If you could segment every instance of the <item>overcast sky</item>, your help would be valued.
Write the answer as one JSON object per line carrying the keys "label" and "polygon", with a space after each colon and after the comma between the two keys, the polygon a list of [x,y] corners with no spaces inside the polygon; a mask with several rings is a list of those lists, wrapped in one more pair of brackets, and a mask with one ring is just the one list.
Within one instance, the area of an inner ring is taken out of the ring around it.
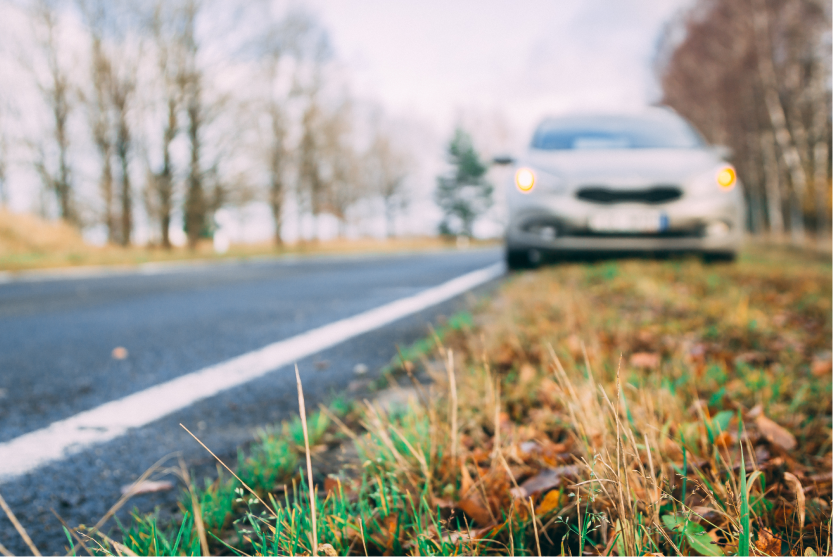
{"label": "overcast sky", "polygon": [[378,99],[393,112],[424,118],[443,128],[450,128],[462,112],[502,113],[511,127],[524,134],[545,114],[573,109],[643,105],[653,101],[660,95],[651,65],[664,24],[690,2],[686,0],[425,0],[411,2],[383,0],[310,0],[306,2],[330,31],[336,54],[348,63],[357,94]]}

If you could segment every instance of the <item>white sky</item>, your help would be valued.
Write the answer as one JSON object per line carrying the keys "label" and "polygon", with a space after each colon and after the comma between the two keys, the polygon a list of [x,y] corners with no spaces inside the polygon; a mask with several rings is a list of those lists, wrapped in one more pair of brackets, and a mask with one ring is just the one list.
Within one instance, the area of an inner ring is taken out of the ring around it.
{"label": "white sky", "polygon": [[356,93],[377,99],[392,112],[426,119],[445,131],[451,128],[462,112],[502,113],[510,126],[526,136],[534,124],[546,113],[577,108],[613,108],[645,104],[657,99],[658,91],[651,64],[663,24],[689,0],[430,0],[411,1],[369,0],[309,0],[306,4],[318,15],[330,32],[337,55],[349,64]]}

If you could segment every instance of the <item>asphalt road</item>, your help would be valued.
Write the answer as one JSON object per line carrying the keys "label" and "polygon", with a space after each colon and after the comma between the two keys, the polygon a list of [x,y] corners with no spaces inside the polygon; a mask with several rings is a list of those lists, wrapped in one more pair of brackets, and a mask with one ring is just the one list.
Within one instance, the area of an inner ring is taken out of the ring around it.
{"label": "asphalt road", "polygon": [[[0,444],[111,401],[276,342],[419,292],[501,260],[499,249],[384,256],[303,258],[292,260],[267,260],[169,269],[154,273],[59,280],[0,283]],[[63,553],[66,541],[52,509],[70,524],[94,524],[119,497],[119,491],[160,458],[179,450],[190,466],[205,466],[210,459],[178,425],[186,424],[220,455],[235,455],[237,447],[251,441],[255,428],[292,416],[298,411],[293,369],[286,367],[193,405],[107,443],[92,447],[1,484],[0,491],[38,546],[45,553]],[[471,303],[471,296],[463,295],[299,361],[309,408],[338,395],[358,395],[395,353],[395,348],[425,335],[427,326]],[[175,507],[176,493],[165,492],[135,497],[131,504],[141,510]],[[7,519],[0,517],[0,542],[17,555],[29,552]],[[119,345],[129,351],[126,360],[114,359],[110,352]],[[352,370],[358,363],[368,366],[371,372],[358,378]],[[476,293],[490,289],[494,283],[477,288]]]}

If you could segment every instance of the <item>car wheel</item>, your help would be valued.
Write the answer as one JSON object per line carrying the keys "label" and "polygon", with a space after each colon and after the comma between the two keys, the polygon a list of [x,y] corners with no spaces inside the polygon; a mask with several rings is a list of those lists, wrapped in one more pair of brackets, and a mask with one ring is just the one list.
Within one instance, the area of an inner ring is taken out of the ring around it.
{"label": "car wheel", "polygon": [[703,261],[707,264],[732,263],[736,261],[737,257],[737,252],[714,252],[712,253],[706,253],[702,254]]}
{"label": "car wheel", "polygon": [[532,267],[528,254],[528,250],[509,249],[507,248],[505,256],[507,268],[511,270],[526,269]]}

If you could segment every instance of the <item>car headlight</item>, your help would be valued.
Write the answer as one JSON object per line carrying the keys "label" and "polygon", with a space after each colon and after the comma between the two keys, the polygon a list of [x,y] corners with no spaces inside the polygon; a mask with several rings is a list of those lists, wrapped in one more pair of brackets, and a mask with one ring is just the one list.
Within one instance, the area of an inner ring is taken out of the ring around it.
{"label": "car headlight", "polygon": [[534,168],[527,166],[523,166],[516,169],[512,182],[514,189],[523,194],[537,193],[542,194],[548,194],[561,193],[564,185],[563,179],[558,174],[538,168]]}
{"label": "car headlight", "polygon": [[716,178],[717,184],[725,191],[731,190],[735,185],[737,181],[736,170],[730,165],[723,165],[718,172]]}
{"label": "car headlight", "polygon": [[535,173],[532,169],[525,167],[520,167],[515,174],[515,184],[520,191],[524,193],[530,192],[535,185],[536,179]]}
{"label": "car headlight", "polygon": [[700,174],[693,179],[692,184],[697,192],[704,195],[719,191],[728,192],[733,190],[737,183],[737,174],[735,168],[731,165],[723,163],[718,166],[712,168],[706,172]]}

